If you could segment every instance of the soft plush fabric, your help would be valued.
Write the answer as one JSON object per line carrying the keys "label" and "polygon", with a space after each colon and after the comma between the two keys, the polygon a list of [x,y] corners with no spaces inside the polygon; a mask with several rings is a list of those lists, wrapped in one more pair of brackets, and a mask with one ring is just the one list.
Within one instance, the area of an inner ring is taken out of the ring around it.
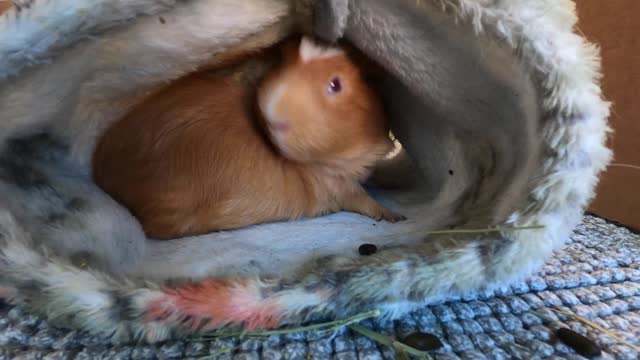
{"label": "soft plush fabric", "polygon": [[[554,254],[538,273],[523,281],[491,291],[480,292],[419,308],[392,321],[386,317],[362,322],[363,326],[398,339],[416,331],[426,331],[439,337],[446,346],[432,355],[435,360],[474,359],[584,359],[568,346],[556,340],[553,334],[558,328],[568,327],[594,341],[603,350],[603,359],[636,360],[640,352],[577,320],[556,312],[556,309],[566,309],[595,322],[617,336],[640,348],[640,236],[598,218],[586,216],[572,235],[567,247]],[[0,349],[0,358],[4,358],[85,359],[108,358],[140,360],[163,359],[262,359],[266,360],[289,359],[394,359],[393,349],[382,345],[345,328],[335,332],[301,332],[258,339],[221,338],[208,341],[179,339],[158,344],[114,344],[108,339],[90,336],[86,333],[56,328],[16,307],[0,307]]]}
{"label": "soft plush fabric", "polygon": [[[569,0],[348,0],[332,1],[310,0],[155,0],[35,0],[29,8],[8,11],[0,20],[0,209],[0,282],[2,293],[46,318],[105,337],[159,341],[174,334],[225,327],[262,328],[346,316],[378,307],[392,317],[418,305],[515,282],[537,270],[553,251],[564,244],[591,197],[599,175],[609,161],[610,152],[605,146],[609,105],[602,98],[598,82],[600,65],[597,49],[574,32],[575,8]],[[89,161],[97,135],[150,91],[203,66],[212,67],[230,57],[270,45],[295,31],[312,32],[326,41],[346,40],[383,68],[374,84],[381,93],[392,122],[392,129],[405,150],[380,168],[374,179],[379,184],[394,182],[397,188],[371,190],[382,203],[410,218],[399,224],[376,223],[355,214],[341,213],[315,219],[259,225],[244,229],[161,243],[146,239],[134,217],[91,183]],[[483,228],[541,226],[537,229],[434,235],[429,231],[450,228]],[[378,244],[380,251],[371,257],[358,256],[357,247],[365,242]]]}

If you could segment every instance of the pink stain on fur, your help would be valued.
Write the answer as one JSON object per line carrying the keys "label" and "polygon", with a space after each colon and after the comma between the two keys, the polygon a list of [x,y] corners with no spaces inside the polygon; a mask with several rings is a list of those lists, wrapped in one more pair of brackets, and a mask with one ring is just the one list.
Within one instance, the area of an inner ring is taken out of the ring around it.
{"label": "pink stain on fur", "polygon": [[244,323],[247,330],[259,328],[273,328],[279,325],[282,313],[276,305],[263,298],[258,285],[250,282],[230,282],[210,280],[193,285],[189,285],[177,288],[164,290],[164,296],[152,302],[147,310],[147,321],[154,321],[163,320],[170,317],[187,318],[191,326],[198,327],[204,319],[209,321],[204,328],[209,329],[228,324],[237,324]]}

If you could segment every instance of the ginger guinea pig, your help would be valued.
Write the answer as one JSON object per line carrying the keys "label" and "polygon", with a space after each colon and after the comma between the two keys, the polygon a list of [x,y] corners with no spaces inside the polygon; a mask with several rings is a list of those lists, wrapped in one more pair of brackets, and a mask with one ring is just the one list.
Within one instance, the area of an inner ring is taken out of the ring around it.
{"label": "ginger guinea pig", "polygon": [[283,47],[284,61],[265,77],[254,93],[237,81],[225,78],[196,74],[177,81],[146,100],[110,127],[99,141],[93,159],[93,174],[96,184],[129,209],[139,220],[148,236],[158,239],[169,239],[221,230],[229,230],[260,223],[318,216],[343,210],[359,213],[379,220],[398,221],[404,217],[384,208],[368,195],[360,183],[369,175],[371,167],[392,148],[385,117],[379,100],[365,82],[358,68],[342,49],[321,47],[306,38]]}

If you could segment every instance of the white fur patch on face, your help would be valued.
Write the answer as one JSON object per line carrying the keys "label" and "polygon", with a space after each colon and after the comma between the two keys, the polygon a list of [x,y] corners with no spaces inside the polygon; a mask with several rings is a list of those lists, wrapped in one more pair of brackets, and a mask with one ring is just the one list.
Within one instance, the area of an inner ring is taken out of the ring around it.
{"label": "white fur patch on face", "polygon": [[303,37],[300,44],[299,53],[300,58],[303,63],[305,63],[315,59],[319,59],[328,58],[336,56],[343,55],[344,53],[341,48],[333,47],[328,47],[322,46],[316,43],[311,39],[307,37]]}
{"label": "white fur patch on face", "polygon": [[274,87],[271,91],[263,96],[259,100],[259,105],[264,117],[268,122],[277,121],[277,107],[286,89],[286,84],[282,82]]}
{"label": "white fur patch on face", "polygon": [[288,126],[286,119],[282,119],[279,113],[278,108],[283,96],[287,90],[287,86],[285,82],[281,82],[271,88],[271,91],[260,94],[258,101],[258,105],[266,123],[267,127],[267,131],[274,145],[279,148],[283,154],[287,154],[288,151],[284,132],[276,129],[279,127]]}

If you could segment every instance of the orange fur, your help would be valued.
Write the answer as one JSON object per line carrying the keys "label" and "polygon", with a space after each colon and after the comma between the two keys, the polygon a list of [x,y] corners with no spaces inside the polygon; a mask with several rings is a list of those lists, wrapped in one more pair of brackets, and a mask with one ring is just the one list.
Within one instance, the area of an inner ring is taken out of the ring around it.
{"label": "orange fur", "polygon": [[0,0],[0,15],[2,14],[12,7],[13,7],[13,3],[11,1],[7,0]]}
{"label": "orange fur", "polygon": [[[353,211],[378,219],[397,221],[404,218],[384,208],[367,195],[360,182],[368,176],[371,167],[392,148],[382,109],[372,91],[365,85],[356,66],[344,55],[301,62],[295,48],[287,47],[285,63],[266,78],[258,90],[260,113],[254,115],[255,95],[238,81],[198,74],[179,80],[146,100],[108,130],[98,144],[93,161],[95,182],[132,211],[150,237],[162,239],[233,229],[259,223],[317,216],[341,210]],[[327,83],[336,76],[340,76],[343,88],[339,96],[327,95]],[[288,89],[280,96],[270,96],[284,83]],[[275,122],[285,125],[285,130],[273,126]],[[265,111],[265,100],[271,104],[270,111]]]}

